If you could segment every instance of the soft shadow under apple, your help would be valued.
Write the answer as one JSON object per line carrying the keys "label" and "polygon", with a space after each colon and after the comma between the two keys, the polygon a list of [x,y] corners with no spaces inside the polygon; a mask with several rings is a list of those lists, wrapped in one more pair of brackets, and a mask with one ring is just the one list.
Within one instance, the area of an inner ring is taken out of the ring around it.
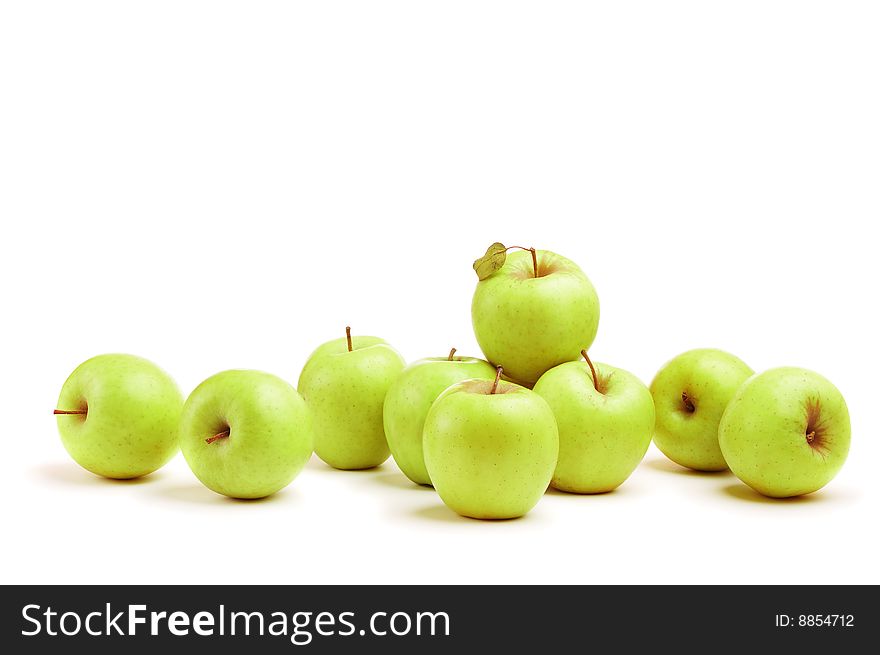
{"label": "soft shadow under apple", "polygon": [[337,469],[327,464],[315,455],[305,464],[305,469],[315,471],[320,473],[341,474],[358,474],[362,475],[385,470],[382,464],[374,467],[362,469],[346,469],[348,470]]}
{"label": "soft shadow under apple", "polygon": [[726,469],[721,471],[698,471],[681,466],[670,460],[661,458],[655,458],[643,462],[642,465],[657,471],[693,477],[723,478],[732,475],[730,471]]}
{"label": "soft shadow under apple", "polygon": [[412,511],[411,515],[417,518],[449,523],[460,523],[507,524],[520,522],[528,519],[529,515],[508,519],[479,519],[461,516],[438,501],[438,503],[432,505],[420,507]]}
{"label": "soft shadow under apple", "polygon": [[75,464],[71,463],[51,463],[43,464],[32,469],[37,475],[50,482],[64,485],[89,487],[128,486],[136,486],[161,481],[162,473],[158,471],[145,476],[128,479],[114,479],[98,476],[89,472]]}
{"label": "soft shadow under apple", "polygon": [[764,496],[742,483],[735,483],[721,488],[721,492],[725,495],[741,501],[768,505],[787,506],[799,504],[812,504],[833,502],[839,499],[833,492],[822,490],[807,495],[784,498],[773,498]]}
{"label": "soft shadow under apple", "polygon": [[373,476],[373,480],[382,485],[408,491],[434,491],[433,487],[426,485],[420,485],[415,483],[410,480],[402,473],[387,473],[381,472]]}
{"label": "soft shadow under apple", "polygon": [[629,496],[633,493],[632,489],[626,487],[626,482],[624,484],[610,491],[598,493],[581,493],[569,492],[550,487],[546,490],[545,495],[557,496],[573,498],[591,499],[596,498],[617,498],[623,495]]}
{"label": "soft shadow under apple", "polygon": [[199,484],[158,485],[154,491],[155,495],[177,502],[204,505],[223,505],[227,506],[232,504],[247,505],[274,504],[285,501],[290,495],[290,491],[286,489],[264,498],[252,499],[242,499],[232,498],[218,494]]}

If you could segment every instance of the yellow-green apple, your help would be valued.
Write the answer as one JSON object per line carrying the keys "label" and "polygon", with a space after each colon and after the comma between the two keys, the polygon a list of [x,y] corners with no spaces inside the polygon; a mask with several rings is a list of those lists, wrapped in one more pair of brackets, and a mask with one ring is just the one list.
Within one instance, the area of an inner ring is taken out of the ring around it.
{"label": "yellow-green apple", "polygon": [[405,362],[399,353],[381,338],[369,336],[351,336],[350,328],[346,328],[346,337],[328,342],[317,348],[306,362],[299,378],[298,389],[313,413],[315,432],[315,452],[325,462],[334,468],[350,470],[372,468],[384,462],[390,454],[383,426],[383,404],[389,388],[405,366]]}
{"label": "yellow-green apple", "polygon": [[468,379],[480,379],[493,380],[496,373],[495,369],[485,361],[477,358],[456,356],[453,348],[448,356],[422,359],[410,364],[391,385],[385,398],[383,416],[386,437],[392,456],[403,473],[413,482],[423,485],[431,485],[424,461],[422,441],[425,419],[432,404],[443,391],[453,384]]}
{"label": "yellow-green apple", "polygon": [[191,393],[184,406],[180,428],[182,453],[196,477],[208,488],[220,494],[241,499],[262,498],[283,489],[298,475],[311,455],[313,439],[309,412],[304,402],[292,385],[272,374],[251,370],[229,370],[214,375],[205,380]]}
{"label": "yellow-green apple", "polygon": [[652,438],[655,418],[654,404],[648,388],[632,373],[600,363],[594,366],[584,351],[586,361],[564,363],[547,371],[536,383],[534,391],[546,400],[555,415],[559,433],[559,456],[551,485],[559,490],[576,493],[603,493],[613,490],[627,479],[643,458]]}
{"label": "yellow-green apple", "polygon": [[532,509],[547,489],[557,462],[559,440],[555,418],[547,402],[536,393],[516,384],[502,381],[497,374],[494,381],[478,379],[459,382],[446,389],[431,406],[425,421],[423,446],[426,468],[433,485],[444,503],[460,515],[483,519],[504,519],[522,516]]}
{"label": "yellow-green apple", "polygon": [[492,364],[503,366],[506,376],[530,388],[545,371],[564,362],[577,360],[582,349],[589,348],[597,332],[599,317],[599,301],[593,285],[581,269],[569,259],[549,251],[528,249],[511,252],[499,268],[479,281],[472,302],[472,320],[476,338],[485,356]]}
{"label": "yellow-green apple", "polygon": [[178,424],[183,403],[181,392],[172,378],[152,362],[136,356],[124,354],[106,354],[91,358],[76,368],[63,385],[55,412],[63,445],[76,462],[93,473],[110,478],[125,479],[146,475],[160,468],[174,456],[178,449]]}
{"label": "yellow-green apple", "polygon": [[654,442],[665,455],[678,464],[698,471],[720,471],[728,468],[718,442],[718,426],[725,408],[737,389],[753,372],[749,366],[732,354],[716,349],[695,349],[677,356],[663,366],[652,381],[650,388],[656,411],[656,420]]}
{"label": "yellow-green apple", "polygon": [[738,390],[726,408],[719,427],[719,443],[727,463],[738,478],[761,494],[772,497],[789,497],[811,493],[825,486],[841,469],[849,452],[851,432],[849,413],[843,396],[832,383],[818,373],[800,368],[784,367],[770,370],[750,378]]}

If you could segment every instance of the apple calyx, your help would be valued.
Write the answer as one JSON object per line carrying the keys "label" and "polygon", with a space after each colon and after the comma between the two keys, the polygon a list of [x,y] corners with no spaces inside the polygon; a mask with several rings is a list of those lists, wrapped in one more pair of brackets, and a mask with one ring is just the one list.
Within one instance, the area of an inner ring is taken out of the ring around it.
{"label": "apple calyx", "polygon": [[347,347],[349,352],[352,352],[353,348],[352,343],[351,331],[351,327],[350,326],[346,326],[345,331],[346,331]]}
{"label": "apple calyx", "polygon": [[827,430],[825,423],[821,418],[820,405],[819,400],[815,398],[810,398],[805,405],[806,417],[805,438],[808,445],[819,453],[823,455],[827,454],[827,440],[826,436]]}
{"label": "apple calyx", "polygon": [[56,409],[53,411],[53,415],[85,415],[89,412],[87,409],[69,410],[64,410]]}
{"label": "apple calyx", "polygon": [[448,361],[453,361],[454,355],[457,349],[453,347],[450,351],[448,357]]}
{"label": "apple calyx", "polygon": [[532,258],[534,278],[539,277],[536,249],[533,247],[511,246],[507,247],[499,242],[494,242],[487,250],[484,256],[474,261],[473,267],[480,280],[483,280],[490,276],[504,265],[508,251],[514,249],[530,251]]}
{"label": "apple calyx", "polygon": [[690,397],[686,391],[681,393],[681,398],[684,409],[687,413],[694,413],[696,409],[695,405],[692,398]]}
{"label": "apple calyx", "polygon": [[215,435],[205,439],[206,444],[211,444],[219,440],[227,438],[230,436],[230,430],[227,428],[226,430]]}
{"label": "apple calyx", "polygon": [[503,367],[499,365],[496,368],[496,375],[494,381],[490,390],[489,395],[493,395],[496,394],[501,376],[502,375]]}

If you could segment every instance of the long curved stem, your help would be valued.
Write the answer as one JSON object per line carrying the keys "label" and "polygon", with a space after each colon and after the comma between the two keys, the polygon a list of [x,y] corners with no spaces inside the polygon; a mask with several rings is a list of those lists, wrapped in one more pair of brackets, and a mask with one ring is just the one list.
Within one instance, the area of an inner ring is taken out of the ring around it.
{"label": "long curved stem", "polygon": [[587,353],[586,348],[580,352],[589,366],[591,372],[595,390],[601,393],[599,386],[599,382],[596,370],[592,362]]}

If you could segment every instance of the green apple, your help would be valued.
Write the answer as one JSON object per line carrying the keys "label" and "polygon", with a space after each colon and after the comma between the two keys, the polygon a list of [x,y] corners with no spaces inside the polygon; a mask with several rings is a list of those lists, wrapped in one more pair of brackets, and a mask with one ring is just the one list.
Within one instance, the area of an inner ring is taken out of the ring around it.
{"label": "green apple", "polygon": [[522,516],[532,509],[547,489],[557,462],[559,438],[552,410],[541,396],[519,385],[502,381],[477,379],[459,382],[446,389],[432,405],[425,420],[423,445],[426,468],[433,485],[445,504],[460,515],[483,519],[504,519]]}
{"label": "green apple", "polygon": [[106,354],[91,358],[76,368],[63,385],[55,412],[59,431],[64,447],[77,463],[93,473],[110,478],[124,479],[140,477],[159,469],[175,455],[178,449],[178,426],[183,400],[181,393],[173,379],[155,364],[136,356],[123,354]]}
{"label": "green apple", "polygon": [[182,451],[192,471],[205,486],[219,494],[242,499],[262,498],[283,489],[298,475],[311,455],[313,442],[310,416],[304,401],[289,383],[271,374],[252,370],[229,370],[214,375],[202,382],[191,394],[184,405],[180,430]]}
{"label": "green apple", "polygon": [[453,384],[468,379],[480,379],[493,380],[497,371],[487,362],[478,358],[454,356],[455,348],[448,357],[428,358],[419,360],[408,366],[392,384],[385,398],[383,413],[385,433],[391,453],[402,472],[413,482],[423,485],[431,485],[424,461],[422,442],[425,419],[432,404],[443,391]]}
{"label": "green apple", "polygon": [[349,327],[346,337],[328,342],[317,348],[307,361],[299,378],[298,389],[313,413],[315,431],[315,451],[322,460],[334,468],[349,470],[372,468],[384,462],[390,454],[383,426],[383,405],[387,391],[405,366],[405,362],[399,353],[382,339],[370,336],[351,336]]}
{"label": "green apple", "polygon": [[476,338],[487,359],[494,364],[503,366],[506,376],[530,388],[544,372],[561,363],[578,359],[582,349],[589,348],[597,332],[599,317],[599,301],[592,283],[575,263],[555,253],[539,250],[534,252],[520,250],[509,253],[500,269],[479,281],[472,302],[472,320]]}
{"label": "green apple", "polygon": [[826,485],[841,469],[849,452],[851,431],[849,413],[843,396],[831,382],[817,373],[800,368],[784,367],[770,370],[752,377],[737,391],[724,412],[719,429],[719,443],[727,463],[738,478],[761,494],[772,497],[788,497],[812,493]]}
{"label": "green apple", "polygon": [[653,435],[655,412],[652,397],[647,387],[634,375],[624,370],[597,363],[594,369],[588,361],[564,363],[547,371],[537,382],[533,390],[545,399],[553,411],[559,429],[559,456],[551,485],[559,490],[576,493],[603,493],[613,490],[626,480],[642,460]]}
{"label": "green apple", "polygon": [[718,426],[725,408],[741,384],[754,373],[752,369],[741,360],[733,355],[717,349],[695,349],[677,356],[662,367],[655,377],[650,387],[656,410],[656,420],[654,442],[665,455],[678,464],[698,471],[720,471],[728,468],[718,442]]}

